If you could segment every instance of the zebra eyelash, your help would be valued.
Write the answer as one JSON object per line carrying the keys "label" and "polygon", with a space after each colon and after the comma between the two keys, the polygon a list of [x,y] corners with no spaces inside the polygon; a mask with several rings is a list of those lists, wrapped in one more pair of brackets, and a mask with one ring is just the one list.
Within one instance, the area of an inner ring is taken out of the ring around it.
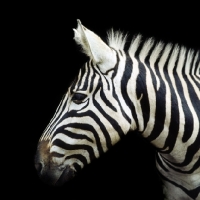
{"label": "zebra eyelash", "polygon": [[86,100],[87,96],[86,94],[80,93],[76,92],[78,93],[74,93],[72,97],[72,101],[77,104],[80,104],[86,101],[83,100]]}

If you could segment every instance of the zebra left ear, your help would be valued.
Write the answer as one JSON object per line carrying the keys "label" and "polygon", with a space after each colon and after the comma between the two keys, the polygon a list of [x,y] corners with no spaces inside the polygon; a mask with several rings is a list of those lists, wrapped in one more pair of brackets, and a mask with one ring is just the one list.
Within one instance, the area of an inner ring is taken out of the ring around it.
{"label": "zebra left ear", "polygon": [[104,73],[109,70],[113,68],[115,64],[116,60],[116,56],[114,51],[107,45],[102,41],[100,37],[93,32],[84,27],[81,23],[79,19],[78,21],[77,19],[78,25],[77,29],[73,29],[74,31],[74,38],[77,44],[81,45],[82,48],[84,53],[92,59],[95,64],[98,64],[99,67],[102,72]]}

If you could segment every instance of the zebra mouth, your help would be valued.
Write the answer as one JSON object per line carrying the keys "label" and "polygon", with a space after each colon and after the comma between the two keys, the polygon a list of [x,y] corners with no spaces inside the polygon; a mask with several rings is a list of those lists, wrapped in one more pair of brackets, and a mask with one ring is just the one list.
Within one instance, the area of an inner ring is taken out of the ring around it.
{"label": "zebra mouth", "polygon": [[45,183],[51,186],[61,186],[65,183],[71,180],[75,175],[76,171],[69,166],[67,166],[62,170],[61,170],[56,167],[56,168],[54,167],[50,169],[46,167],[39,171],[38,173],[41,180]]}
{"label": "zebra mouth", "polygon": [[67,166],[63,171],[59,177],[58,178],[54,185],[55,186],[61,186],[65,183],[69,181],[74,178],[75,174],[75,171],[71,168],[69,167],[71,166]]}

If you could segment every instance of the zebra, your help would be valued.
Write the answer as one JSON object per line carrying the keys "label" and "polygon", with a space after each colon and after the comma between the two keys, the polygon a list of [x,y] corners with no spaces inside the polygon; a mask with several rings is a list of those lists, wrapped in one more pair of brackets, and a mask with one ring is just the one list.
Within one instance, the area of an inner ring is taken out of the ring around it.
{"label": "zebra", "polygon": [[163,193],[166,199],[200,199],[200,61],[200,51],[177,44],[163,42],[154,38],[145,38],[140,34],[134,36],[127,51],[125,47],[127,40],[127,34],[111,29],[108,33],[108,42],[104,42],[97,34],[83,26],[80,20],[77,20],[77,27],[74,31],[74,39],[77,45],[81,47],[81,51],[88,56],[88,60],[83,66],[63,97],[55,113],[39,140],[35,157],[35,167],[40,178],[50,185],[62,185],[75,177],[80,170],[104,153],[117,143],[130,131],[135,131],[155,147],[155,164],[163,185]]}

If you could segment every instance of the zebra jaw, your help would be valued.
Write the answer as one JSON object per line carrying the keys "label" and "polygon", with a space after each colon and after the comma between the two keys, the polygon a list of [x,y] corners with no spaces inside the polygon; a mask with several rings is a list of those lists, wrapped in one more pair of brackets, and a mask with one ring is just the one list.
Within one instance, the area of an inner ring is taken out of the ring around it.
{"label": "zebra jaw", "polygon": [[74,177],[76,173],[76,169],[68,164],[59,164],[59,165],[54,162],[53,161],[53,157],[51,153],[50,155],[50,150],[49,141],[40,141],[39,145],[38,146],[35,158],[35,167],[40,178],[43,182],[49,185],[58,186],[60,186],[72,179]]}

